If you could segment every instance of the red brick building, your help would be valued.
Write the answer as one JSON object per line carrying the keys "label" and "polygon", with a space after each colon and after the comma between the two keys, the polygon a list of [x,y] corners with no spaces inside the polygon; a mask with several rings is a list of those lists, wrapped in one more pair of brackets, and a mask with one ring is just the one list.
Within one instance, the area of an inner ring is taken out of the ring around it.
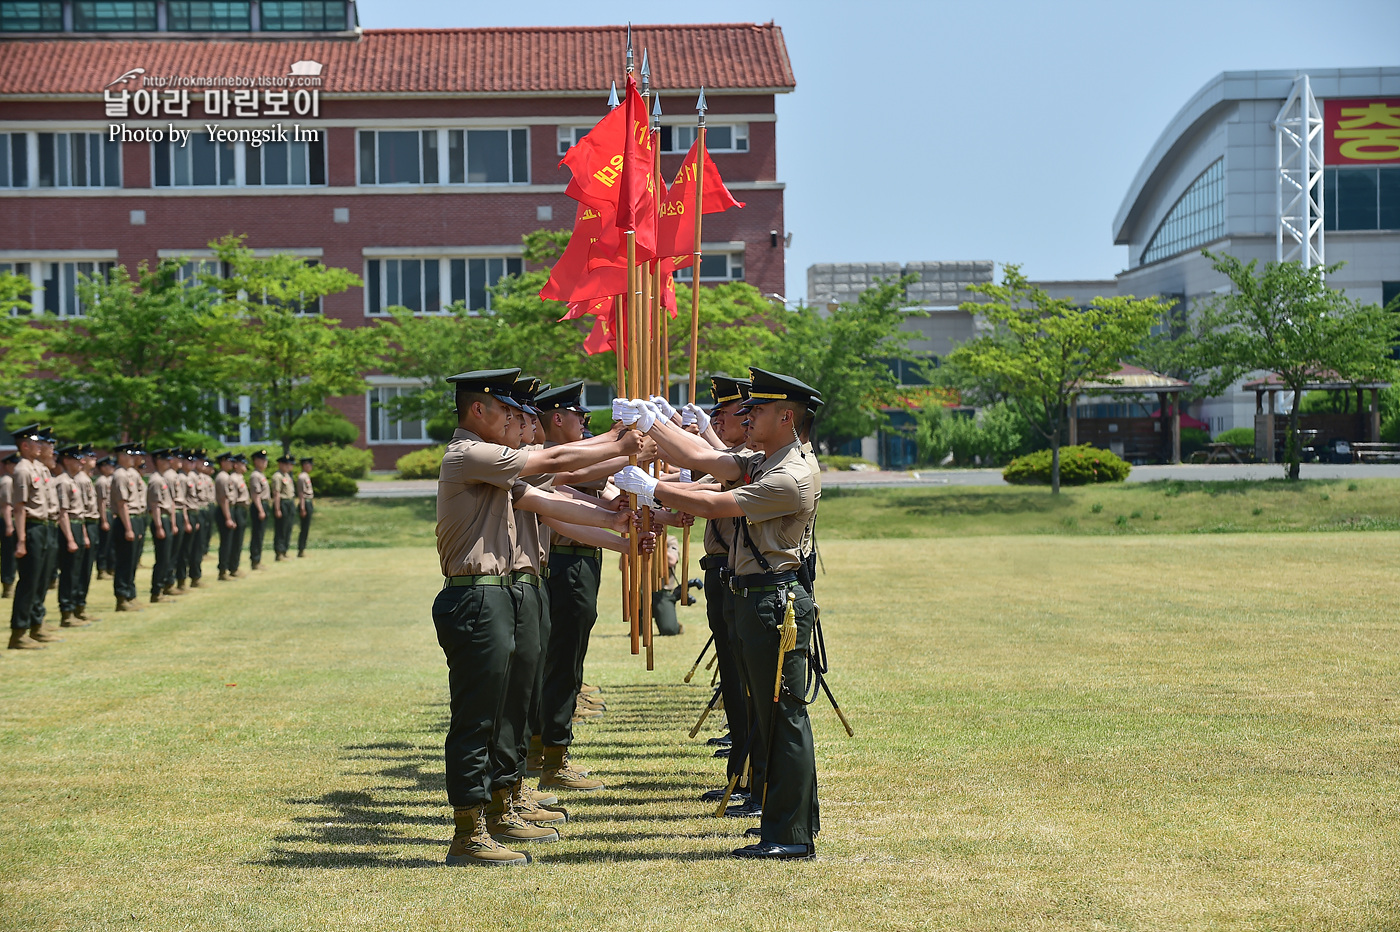
{"label": "red brick building", "polygon": [[[455,300],[489,311],[488,283],[520,267],[521,234],[573,221],[560,155],[605,113],[609,84],[623,79],[625,27],[361,31],[353,27],[353,5],[317,2],[352,19],[287,19],[288,2],[181,3],[176,0],[95,4],[64,0],[41,4],[0,2],[0,74],[0,268],[27,274],[36,283],[35,305],[65,317],[83,313],[72,288],[78,273],[165,256],[206,256],[209,240],[240,232],[256,250],[293,252],[359,273],[366,287],[326,298],[321,312],[363,327],[393,304],[432,314]],[[706,219],[702,280],[743,279],[765,292],[783,292],[783,186],[777,179],[774,96],[794,88],[781,30],[771,24],[638,27],[632,30],[638,58],[645,47],[663,107],[663,170],[673,174],[693,139],[694,103],[702,83],[709,103],[710,152],[745,209]],[[373,375],[369,395],[335,402],[357,424],[380,469],[427,439],[421,423],[391,423],[378,404],[400,386]],[[190,18],[202,8],[250,8],[246,19]],[[254,143],[249,132],[279,127],[287,137]],[[31,7],[62,9],[63,18],[22,17]],[[269,31],[270,22],[326,28]],[[131,20],[112,13],[130,7],[140,15]],[[190,135],[172,143],[171,127]],[[147,7],[161,15],[141,20]]]}

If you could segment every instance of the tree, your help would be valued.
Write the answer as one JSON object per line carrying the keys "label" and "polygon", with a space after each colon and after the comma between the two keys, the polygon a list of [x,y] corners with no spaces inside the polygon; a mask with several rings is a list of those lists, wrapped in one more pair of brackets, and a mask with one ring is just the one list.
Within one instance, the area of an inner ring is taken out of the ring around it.
{"label": "tree", "polygon": [[48,339],[47,330],[27,314],[31,309],[29,298],[34,286],[28,277],[0,271],[0,404],[13,405],[21,402],[30,377],[43,357]]}
{"label": "tree", "polygon": [[1364,305],[1325,285],[1324,276],[1341,266],[1303,268],[1300,262],[1269,263],[1256,275],[1257,259],[1245,264],[1234,256],[1203,251],[1216,270],[1231,280],[1232,292],[1212,298],[1203,305],[1203,329],[1210,337],[1201,345],[1205,363],[1218,367],[1230,382],[1251,371],[1273,372],[1294,396],[1284,447],[1288,479],[1299,479],[1298,422],[1305,384],[1315,381],[1390,381],[1396,364],[1389,358],[1398,334],[1395,315],[1376,305]]}
{"label": "tree", "polygon": [[55,323],[48,331],[50,356],[44,361],[54,378],[31,379],[24,394],[29,403],[41,406],[68,439],[90,441],[151,440],[181,428],[215,434],[225,426],[217,400],[227,386],[226,340],[239,325],[232,309],[218,300],[218,294],[199,283],[180,281],[180,261],[165,258],[152,269],[142,262],[133,281],[124,266],[116,266],[107,277],[93,276],[79,282],[79,295],[86,316]]}
{"label": "tree", "polygon": [[815,420],[812,439],[830,452],[843,443],[873,434],[886,421],[882,408],[897,401],[898,379],[887,362],[892,359],[915,360],[907,342],[915,335],[900,328],[904,320],[914,312],[908,311],[907,286],[918,278],[911,275],[881,281],[861,294],[854,302],[844,303],[827,313],[803,305],[779,319],[785,331],[766,357],[766,366],[804,381],[821,392],[824,403]]}
{"label": "tree", "polygon": [[266,421],[269,433],[280,441],[284,454],[290,451],[292,426],[303,413],[322,408],[329,397],[364,393],[364,374],[377,365],[385,340],[378,327],[343,328],[340,321],[312,310],[324,296],[361,285],[360,279],[348,270],[311,264],[289,253],[259,258],[243,245],[242,238],[230,236],[210,244],[229,272],[226,277],[204,276],[206,285],[221,292],[226,306],[239,308],[244,318],[241,326],[231,334],[231,350],[242,392],[250,397],[250,409]]}
{"label": "tree", "polygon": [[1119,367],[1121,359],[1139,345],[1169,306],[1159,299],[1137,299],[1133,297],[1096,297],[1086,306],[1077,305],[1070,299],[1053,297],[1027,280],[1017,265],[1006,265],[1001,284],[986,283],[968,287],[990,299],[987,303],[964,302],[960,309],[985,319],[990,332],[958,345],[948,357],[951,364],[972,376],[997,386],[1051,445],[1051,492],[1060,493],[1060,438],[1066,422],[1069,402],[1086,381],[1105,381]]}

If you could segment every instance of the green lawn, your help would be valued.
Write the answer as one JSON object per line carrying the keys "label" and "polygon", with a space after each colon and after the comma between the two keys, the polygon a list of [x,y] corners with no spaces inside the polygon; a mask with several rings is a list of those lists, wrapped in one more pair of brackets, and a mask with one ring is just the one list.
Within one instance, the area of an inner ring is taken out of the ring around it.
{"label": "green lawn", "polygon": [[701,607],[681,610],[687,633],[659,643],[654,673],[629,654],[611,579],[589,661],[589,679],[604,686],[610,712],[581,730],[578,758],[611,784],[601,795],[568,800],[575,820],[525,871],[450,870],[439,866],[452,830],[440,776],[446,673],[427,612],[438,580],[435,554],[425,547],[326,550],[131,616],[112,616],[47,651],[0,656],[0,929],[75,929],[705,929],[1118,929],[1400,930],[1400,656],[1400,533],[987,537],[965,539],[826,542],[820,589],[836,690],[858,734],[848,740],[825,704],[813,705],[824,821],[817,863],[756,866],[727,859],[744,825],[712,818],[693,797],[718,783],[720,764],[685,734],[709,694],[705,683],[680,684],[705,636]]}
{"label": "green lawn", "polygon": [[[819,540],[907,538],[964,538],[968,536],[1046,534],[1077,536],[1362,530],[1400,531],[1400,479],[1371,479],[1352,481],[1309,480],[1292,483],[1281,481],[1192,482],[1175,481],[1066,488],[1058,497],[1041,487],[948,487],[857,489],[831,486],[824,490],[817,529]],[[315,547],[433,546],[434,503],[431,498],[317,500]]]}

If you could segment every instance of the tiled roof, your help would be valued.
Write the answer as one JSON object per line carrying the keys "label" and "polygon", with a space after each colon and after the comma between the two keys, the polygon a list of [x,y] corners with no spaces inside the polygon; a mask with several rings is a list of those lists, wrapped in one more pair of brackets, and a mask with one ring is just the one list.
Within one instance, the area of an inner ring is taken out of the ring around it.
{"label": "tiled roof", "polygon": [[[0,95],[93,95],[128,69],[143,67],[148,75],[286,75],[292,62],[308,60],[323,64],[323,95],[373,93],[547,94],[605,92],[611,81],[623,79],[627,27],[602,27],[366,30],[359,39],[148,40],[41,39],[0,42]],[[795,83],[780,27],[770,24],[669,25],[632,27],[638,68],[643,48],[648,49],[653,83],[658,89],[791,89]]]}

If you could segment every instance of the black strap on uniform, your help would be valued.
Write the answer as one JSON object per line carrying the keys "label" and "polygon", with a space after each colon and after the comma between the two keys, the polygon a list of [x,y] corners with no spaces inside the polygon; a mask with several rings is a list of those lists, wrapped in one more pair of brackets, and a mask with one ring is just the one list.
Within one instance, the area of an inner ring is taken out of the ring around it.
{"label": "black strap on uniform", "polygon": [[764,572],[770,574],[774,572],[771,565],[755,545],[752,540],[748,527],[748,522],[740,517],[739,522],[740,529],[742,530],[745,544]]}

